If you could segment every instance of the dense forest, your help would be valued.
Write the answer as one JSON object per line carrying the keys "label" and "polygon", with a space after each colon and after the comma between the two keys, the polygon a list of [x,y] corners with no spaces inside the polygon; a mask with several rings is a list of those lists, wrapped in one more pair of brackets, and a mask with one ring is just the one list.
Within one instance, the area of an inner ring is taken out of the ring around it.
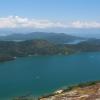
{"label": "dense forest", "polygon": [[66,47],[66,46],[54,44],[49,42],[45,40],[42,40],[36,39],[34,40],[29,40],[20,42],[8,41],[0,41],[0,61],[3,61],[15,59],[17,57],[29,56],[33,55],[37,56],[35,55],[59,55],[63,54],[63,55],[72,53],[74,51],[72,50],[71,49]]}
{"label": "dense forest", "polygon": [[74,45],[75,44],[70,44],[68,45],[67,43],[66,47],[71,49],[75,51],[76,52],[93,52],[100,51],[100,39],[90,39],[86,41],[84,41],[79,43]]}
{"label": "dense forest", "polygon": [[16,57],[32,56],[32,55],[36,56],[37,55],[66,55],[74,53],[85,52],[89,52],[100,51],[100,40],[98,39],[89,39],[91,40],[81,42],[77,44],[55,44],[46,40],[38,39],[32,39],[34,40],[29,40],[17,42],[13,41],[0,41],[0,59],[1,63],[3,61],[13,60],[17,58]]}

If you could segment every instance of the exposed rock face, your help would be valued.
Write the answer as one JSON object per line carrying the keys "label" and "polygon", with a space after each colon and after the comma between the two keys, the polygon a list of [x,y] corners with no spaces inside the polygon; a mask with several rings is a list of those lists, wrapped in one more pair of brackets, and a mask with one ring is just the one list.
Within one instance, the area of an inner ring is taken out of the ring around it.
{"label": "exposed rock face", "polygon": [[100,83],[96,83],[96,84],[88,86],[80,87],[74,87],[72,90],[68,91],[63,91],[61,92],[62,93],[56,92],[56,94],[50,96],[42,97],[38,100],[100,100]]}

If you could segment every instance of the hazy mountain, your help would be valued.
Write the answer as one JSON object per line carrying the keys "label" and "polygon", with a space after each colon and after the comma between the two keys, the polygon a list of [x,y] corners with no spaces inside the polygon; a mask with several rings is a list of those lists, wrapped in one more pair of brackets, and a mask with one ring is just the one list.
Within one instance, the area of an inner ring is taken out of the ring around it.
{"label": "hazy mountain", "polygon": [[0,40],[11,41],[22,41],[27,40],[38,39],[42,39],[50,41],[48,42],[59,43],[65,43],[72,42],[77,40],[81,40],[85,39],[77,36],[74,36],[62,33],[54,33],[40,32],[33,32],[31,33],[23,34],[19,33],[7,35],[5,36],[0,36]]}

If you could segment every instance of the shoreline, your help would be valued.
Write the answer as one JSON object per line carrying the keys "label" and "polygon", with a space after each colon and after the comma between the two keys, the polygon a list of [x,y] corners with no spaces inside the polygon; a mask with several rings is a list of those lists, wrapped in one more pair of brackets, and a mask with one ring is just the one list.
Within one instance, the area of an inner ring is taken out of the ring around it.
{"label": "shoreline", "polygon": [[34,55],[28,54],[30,55],[22,56],[18,56],[6,57],[8,58],[3,60],[2,58],[0,61],[0,63],[11,61],[16,60],[18,58],[28,57],[32,57],[33,55],[33,57],[37,56],[35,57],[40,56],[67,56],[76,54],[85,53],[96,53],[96,52],[100,53],[100,51],[92,51],[94,52],[91,51],[89,52],[78,52],[67,54],[60,54],[48,55],[50,54],[46,55],[39,55],[41,54]]}
{"label": "shoreline", "polygon": [[[74,85],[69,86],[65,89],[61,89],[57,90],[54,92],[48,95],[45,95],[38,98],[38,100],[58,100],[56,98],[57,97],[61,98],[59,97],[67,93],[71,93],[71,92],[76,90],[74,89],[78,89],[81,88],[79,89],[83,88],[82,89],[90,87],[93,87],[99,84],[100,87],[100,80],[98,81],[93,81],[85,82]],[[53,99],[49,99],[52,98],[53,98]],[[77,99],[80,100],[82,99]],[[61,100],[63,100],[62,98]],[[73,95],[74,95],[74,94],[73,93]],[[66,96],[66,98],[67,98],[67,97]],[[75,100],[76,100],[76,99],[75,98]],[[85,100],[85,99],[84,98],[84,100]],[[55,98],[55,99],[54,99],[54,98]]]}
{"label": "shoreline", "polygon": [[[34,95],[28,95],[30,96],[27,95],[16,97],[11,100],[25,100],[23,99],[27,100],[31,100],[29,99],[36,100],[58,100],[56,99],[50,99],[56,97],[57,97],[61,98],[58,96],[61,96],[67,93],[73,93],[70,91],[75,91],[75,89],[81,89],[82,87],[82,89],[90,87],[93,87],[94,89],[94,86],[99,84],[100,87],[100,80],[98,81],[89,81],[81,83],[68,86],[67,85],[65,89],[62,88],[57,90],[52,93],[45,95],[35,97]],[[77,99],[80,100],[82,99]],[[63,100],[62,98],[61,100]]]}

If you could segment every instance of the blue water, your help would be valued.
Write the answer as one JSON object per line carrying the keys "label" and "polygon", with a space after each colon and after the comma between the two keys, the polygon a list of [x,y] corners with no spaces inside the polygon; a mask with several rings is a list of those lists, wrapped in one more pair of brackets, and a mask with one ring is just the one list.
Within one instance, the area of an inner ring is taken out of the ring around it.
{"label": "blue water", "polygon": [[63,44],[73,44],[73,45],[83,42],[88,40],[78,40],[80,39],[72,41],[71,42],[65,43]]}
{"label": "blue water", "polygon": [[37,56],[22,58],[18,58],[14,61],[7,62],[3,63],[0,63],[0,100],[7,100],[17,96],[25,95],[26,94],[31,93],[35,96],[37,96],[49,93],[54,91],[59,88],[70,85],[71,84],[83,82],[93,80],[100,80],[100,53],[98,52],[94,52],[96,53],[83,53],[66,56]]}

